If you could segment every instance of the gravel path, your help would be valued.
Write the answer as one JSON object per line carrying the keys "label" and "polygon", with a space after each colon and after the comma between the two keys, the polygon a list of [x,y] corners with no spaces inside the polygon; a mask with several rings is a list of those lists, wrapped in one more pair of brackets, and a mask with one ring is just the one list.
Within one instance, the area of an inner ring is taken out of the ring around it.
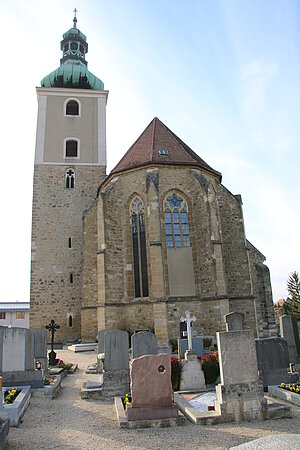
{"label": "gravel path", "polygon": [[[85,353],[77,354],[65,350],[57,351],[59,357],[66,362],[75,362],[79,364],[79,370],[73,375],[69,375],[63,380],[61,395],[55,400],[33,397],[30,405],[23,418],[23,422],[19,428],[11,428],[8,439],[7,449],[36,449],[94,449],[184,449],[226,449],[271,434],[300,434],[300,408],[293,407],[293,418],[260,422],[211,426],[194,426],[187,421],[187,425],[179,427],[159,429],[119,430],[117,422],[113,401],[100,401],[80,400],[80,389],[86,377],[84,371],[89,363],[95,362],[96,358],[95,353]],[[285,450],[289,450],[289,446],[285,445]]]}

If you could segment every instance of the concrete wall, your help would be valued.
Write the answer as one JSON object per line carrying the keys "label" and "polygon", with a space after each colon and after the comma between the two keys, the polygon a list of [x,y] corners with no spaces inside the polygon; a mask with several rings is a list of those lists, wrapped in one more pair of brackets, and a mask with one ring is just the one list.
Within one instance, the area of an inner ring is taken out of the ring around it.
{"label": "concrete wall", "polygon": [[24,319],[22,319],[18,318],[18,313],[21,311],[15,312],[17,311],[5,311],[6,318],[4,319],[0,319],[0,326],[7,326],[25,328],[29,328],[29,311],[24,311],[25,316]]}

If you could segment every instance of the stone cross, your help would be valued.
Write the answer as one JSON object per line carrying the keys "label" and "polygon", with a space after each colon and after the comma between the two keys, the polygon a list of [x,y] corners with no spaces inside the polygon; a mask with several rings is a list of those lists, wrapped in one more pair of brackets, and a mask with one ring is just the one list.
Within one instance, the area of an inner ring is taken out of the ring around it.
{"label": "stone cross", "polygon": [[187,311],[185,312],[186,316],[180,318],[180,322],[186,322],[187,324],[187,330],[188,346],[188,350],[192,350],[192,332],[191,323],[197,320],[196,319],[193,315],[192,317],[190,311]]}

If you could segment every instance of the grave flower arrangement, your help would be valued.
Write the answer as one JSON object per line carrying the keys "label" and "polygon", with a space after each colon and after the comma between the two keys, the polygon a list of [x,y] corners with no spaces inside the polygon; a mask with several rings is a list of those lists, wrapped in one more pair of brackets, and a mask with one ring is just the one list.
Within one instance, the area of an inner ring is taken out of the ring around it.
{"label": "grave flower arrangement", "polygon": [[19,395],[20,392],[21,391],[16,388],[12,388],[12,389],[5,392],[4,400],[4,404],[12,404],[18,395]]}
{"label": "grave flower arrangement", "polygon": [[216,381],[218,377],[220,372],[219,367],[218,352],[215,352],[211,354],[207,354],[201,357],[201,363],[205,378],[205,383],[208,384],[214,384]]}
{"label": "grave flower arrangement", "polygon": [[171,359],[171,375],[172,387],[174,391],[179,390],[180,383],[181,367],[182,369],[181,359],[178,358],[174,356],[172,356]]}
{"label": "grave flower arrangement", "polygon": [[56,365],[60,368],[62,368],[68,371],[69,370],[71,369],[72,365],[71,363],[64,363],[64,361],[60,359],[56,359]]}
{"label": "grave flower arrangement", "polygon": [[44,385],[49,385],[54,382],[54,377],[52,376],[45,376],[44,379]]}
{"label": "grave flower arrangement", "polygon": [[289,384],[281,383],[280,388],[284,389],[297,394],[300,395],[300,382],[295,383]]}

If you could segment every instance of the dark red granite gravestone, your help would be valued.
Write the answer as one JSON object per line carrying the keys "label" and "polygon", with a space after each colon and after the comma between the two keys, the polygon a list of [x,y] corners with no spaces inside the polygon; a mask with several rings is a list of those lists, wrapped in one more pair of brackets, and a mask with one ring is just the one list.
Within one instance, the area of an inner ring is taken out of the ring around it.
{"label": "dark red granite gravestone", "polygon": [[130,378],[132,403],[126,407],[126,416],[129,421],[136,420],[146,420],[170,418],[174,418],[178,417],[178,409],[177,404],[173,402],[173,393],[171,381],[171,363],[170,356],[166,354],[161,354],[157,355],[147,355],[134,359],[130,365]]}

